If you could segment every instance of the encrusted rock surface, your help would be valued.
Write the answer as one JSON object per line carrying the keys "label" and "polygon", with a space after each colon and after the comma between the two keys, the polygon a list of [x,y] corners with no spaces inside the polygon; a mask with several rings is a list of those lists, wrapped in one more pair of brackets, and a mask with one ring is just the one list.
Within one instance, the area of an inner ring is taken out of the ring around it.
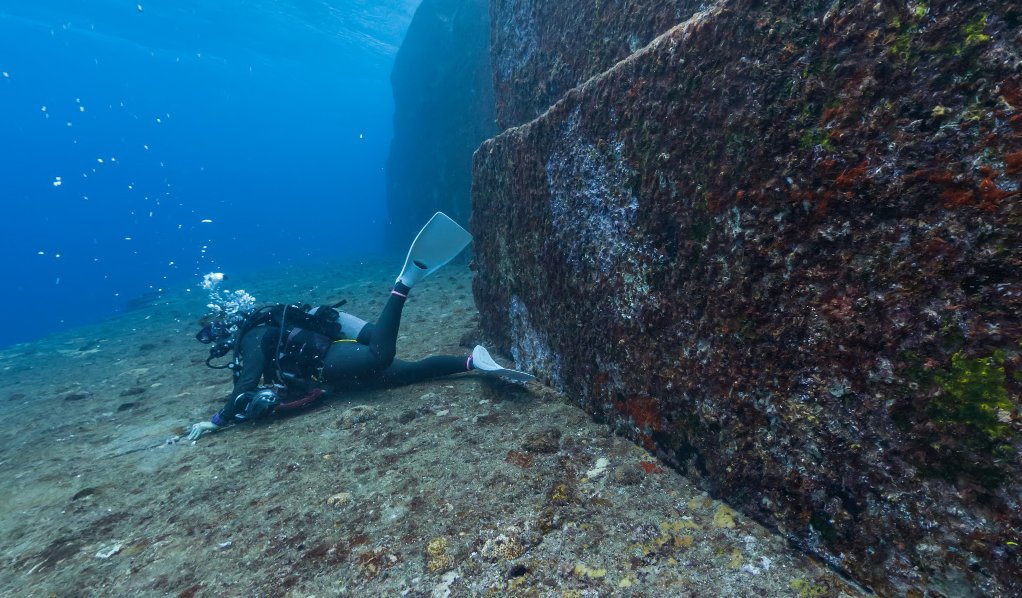
{"label": "encrusted rock surface", "polygon": [[1016,2],[794,2],[722,1],[571,92],[538,119],[485,143],[475,156],[472,223],[476,254],[474,291],[486,331],[529,369],[747,513],[782,530],[805,549],[886,594],[1017,595],[1022,591],[1022,539],[1019,401],[1022,376],[1022,204],[1019,191],[1022,172],[1022,10]]}
{"label": "encrusted rock surface", "polygon": [[392,77],[395,104],[394,137],[387,166],[387,191],[390,220],[387,230],[395,244],[402,246],[435,211],[441,210],[462,223],[468,219],[472,154],[481,142],[495,133],[492,80],[489,59],[489,0],[424,0],[416,12],[405,39],[396,57]]}
{"label": "encrusted rock surface", "polygon": [[522,124],[538,116],[568,91],[587,79],[602,72],[646,45],[658,35],[684,21],[697,11],[713,3],[700,0],[663,0],[655,3],[639,0],[621,0],[578,2],[531,0],[491,0],[494,85],[497,101],[497,120],[501,128]]}

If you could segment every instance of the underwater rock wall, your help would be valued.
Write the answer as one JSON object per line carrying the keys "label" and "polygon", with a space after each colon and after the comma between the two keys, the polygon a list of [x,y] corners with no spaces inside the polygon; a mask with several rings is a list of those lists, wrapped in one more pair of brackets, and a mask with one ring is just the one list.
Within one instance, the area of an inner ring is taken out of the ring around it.
{"label": "underwater rock wall", "polygon": [[621,0],[586,2],[527,0],[491,0],[492,37],[492,64],[497,102],[496,115],[501,129],[522,124],[538,116],[570,89],[645,46],[655,37],[687,19],[700,8],[713,3],[699,0],[662,0],[654,5],[640,0]]}
{"label": "underwater rock wall", "polygon": [[878,591],[903,595],[1018,595],[1022,590],[1022,476],[1019,407],[1022,384],[1022,9],[1013,1],[954,2],[786,1],[724,0],[571,91],[539,118],[486,142],[475,154],[472,229],[475,236],[475,294],[485,331],[524,367],[580,401],[587,410],[698,479],[742,510],[784,531],[794,542]]}
{"label": "underwater rock wall", "polygon": [[386,229],[395,246],[403,247],[436,210],[443,211],[460,222],[467,222],[470,209],[472,155],[482,141],[495,134],[493,94],[489,57],[489,0],[424,0],[417,10],[396,58],[391,78],[395,103],[394,134],[386,172],[389,223]]}

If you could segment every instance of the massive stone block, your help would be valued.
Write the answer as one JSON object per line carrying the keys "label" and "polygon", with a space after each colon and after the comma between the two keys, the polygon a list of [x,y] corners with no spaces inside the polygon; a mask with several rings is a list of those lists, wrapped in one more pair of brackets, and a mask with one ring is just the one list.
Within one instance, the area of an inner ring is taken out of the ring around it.
{"label": "massive stone block", "polygon": [[492,0],[491,7],[494,82],[497,100],[497,121],[502,129],[524,123],[538,116],[569,90],[646,45],[655,37],[687,19],[708,2],[701,0],[663,0],[653,3],[641,0],[600,0],[585,2],[542,0]]}
{"label": "massive stone block", "polygon": [[389,222],[386,228],[395,245],[403,247],[435,210],[442,210],[460,222],[467,222],[470,203],[472,155],[481,142],[495,133],[492,79],[489,58],[489,0],[424,0],[416,12],[396,59],[392,75],[395,106],[394,135],[386,172]]}
{"label": "massive stone block", "polygon": [[1013,1],[898,3],[867,1],[814,2],[737,0],[720,2],[569,93],[540,118],[486,142],[475,154],[472,229],[475,235],[475,293],[485,331],[514,356],[520,367],[533,371],[621,431],[697,478],[741,509],[781,529],[802,547],[882,592],[1009,595],[1022,593],[1022,476],[1019,410],[1022,370],[1022,97],[1020,7]]}

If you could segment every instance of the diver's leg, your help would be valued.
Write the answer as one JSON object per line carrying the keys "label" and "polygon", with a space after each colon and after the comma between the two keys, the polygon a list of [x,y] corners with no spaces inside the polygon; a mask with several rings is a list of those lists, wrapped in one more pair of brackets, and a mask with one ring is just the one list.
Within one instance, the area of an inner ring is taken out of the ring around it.
{"label": "diver's leg", "polygon": [[413,362],[395,359],[389,367],[381,373],[377,379],[382,384],[388,386],[401,386],[444,376],[467,372],[471,370],[471,357],[465,356],[453,356],[445,355],[430,357]]}
{"label": "diver's leg", "polygon": [[377,356],[379,370],[388,367],[392,362],[396,353],[396,342],[402,311],[408,296],[410,288],[401,282],[397,282],[372,331],[372,336],[369,346],[372,352]]}
{"label": "diver's leg", "polygon": [[359,332],[357,342],[336,342],[331,345],[325,357],[322,373],[323,378],[329,383],[334,384],[346,381],[357,381],[372,378],[392,364],[396,350],[396,339],[404,304],[409,288],[397,282],[375,325],[367,324]]}
{"label": "diver's leg", "polygon": [[321,374],[323,380],[330,384],[336,384],[344,382],[357,382],[373,378],[382,368],[376,355],[369,346],[356,342],[343,341],[333,343],[328,350],[325,357]]}

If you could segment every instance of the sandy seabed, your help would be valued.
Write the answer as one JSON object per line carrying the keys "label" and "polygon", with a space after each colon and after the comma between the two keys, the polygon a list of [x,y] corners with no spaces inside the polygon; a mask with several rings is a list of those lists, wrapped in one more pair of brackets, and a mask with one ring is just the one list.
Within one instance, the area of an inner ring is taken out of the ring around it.
{"label": "sandy seabed", "polygon": [[[858,596],[862,591],[791,547],[781,537],[730,509],[635,445],[594,422],[567,397],[536,383],[522,387],[472,373],[394,389],[366,389],[333,394],[295,415],[231,428],[190,443],[182,437],[187,425],[211,417],[231,388],[229,373],[205,368],[206,349],[192,338],[208,301],[199,289],[168,296],[110,321],[0,351],[0,596],[476,596]],[[397,356],[408,359],[470,352],[478,322],[467,265],[450,265],[416,287],[404,311]],[[227,281],[228,288],[244,288],[264,303],[287,301],[320,304],[347,298],[344,310],[373,320],[386,299],[395,269],[389,264],[347,264]]]}

